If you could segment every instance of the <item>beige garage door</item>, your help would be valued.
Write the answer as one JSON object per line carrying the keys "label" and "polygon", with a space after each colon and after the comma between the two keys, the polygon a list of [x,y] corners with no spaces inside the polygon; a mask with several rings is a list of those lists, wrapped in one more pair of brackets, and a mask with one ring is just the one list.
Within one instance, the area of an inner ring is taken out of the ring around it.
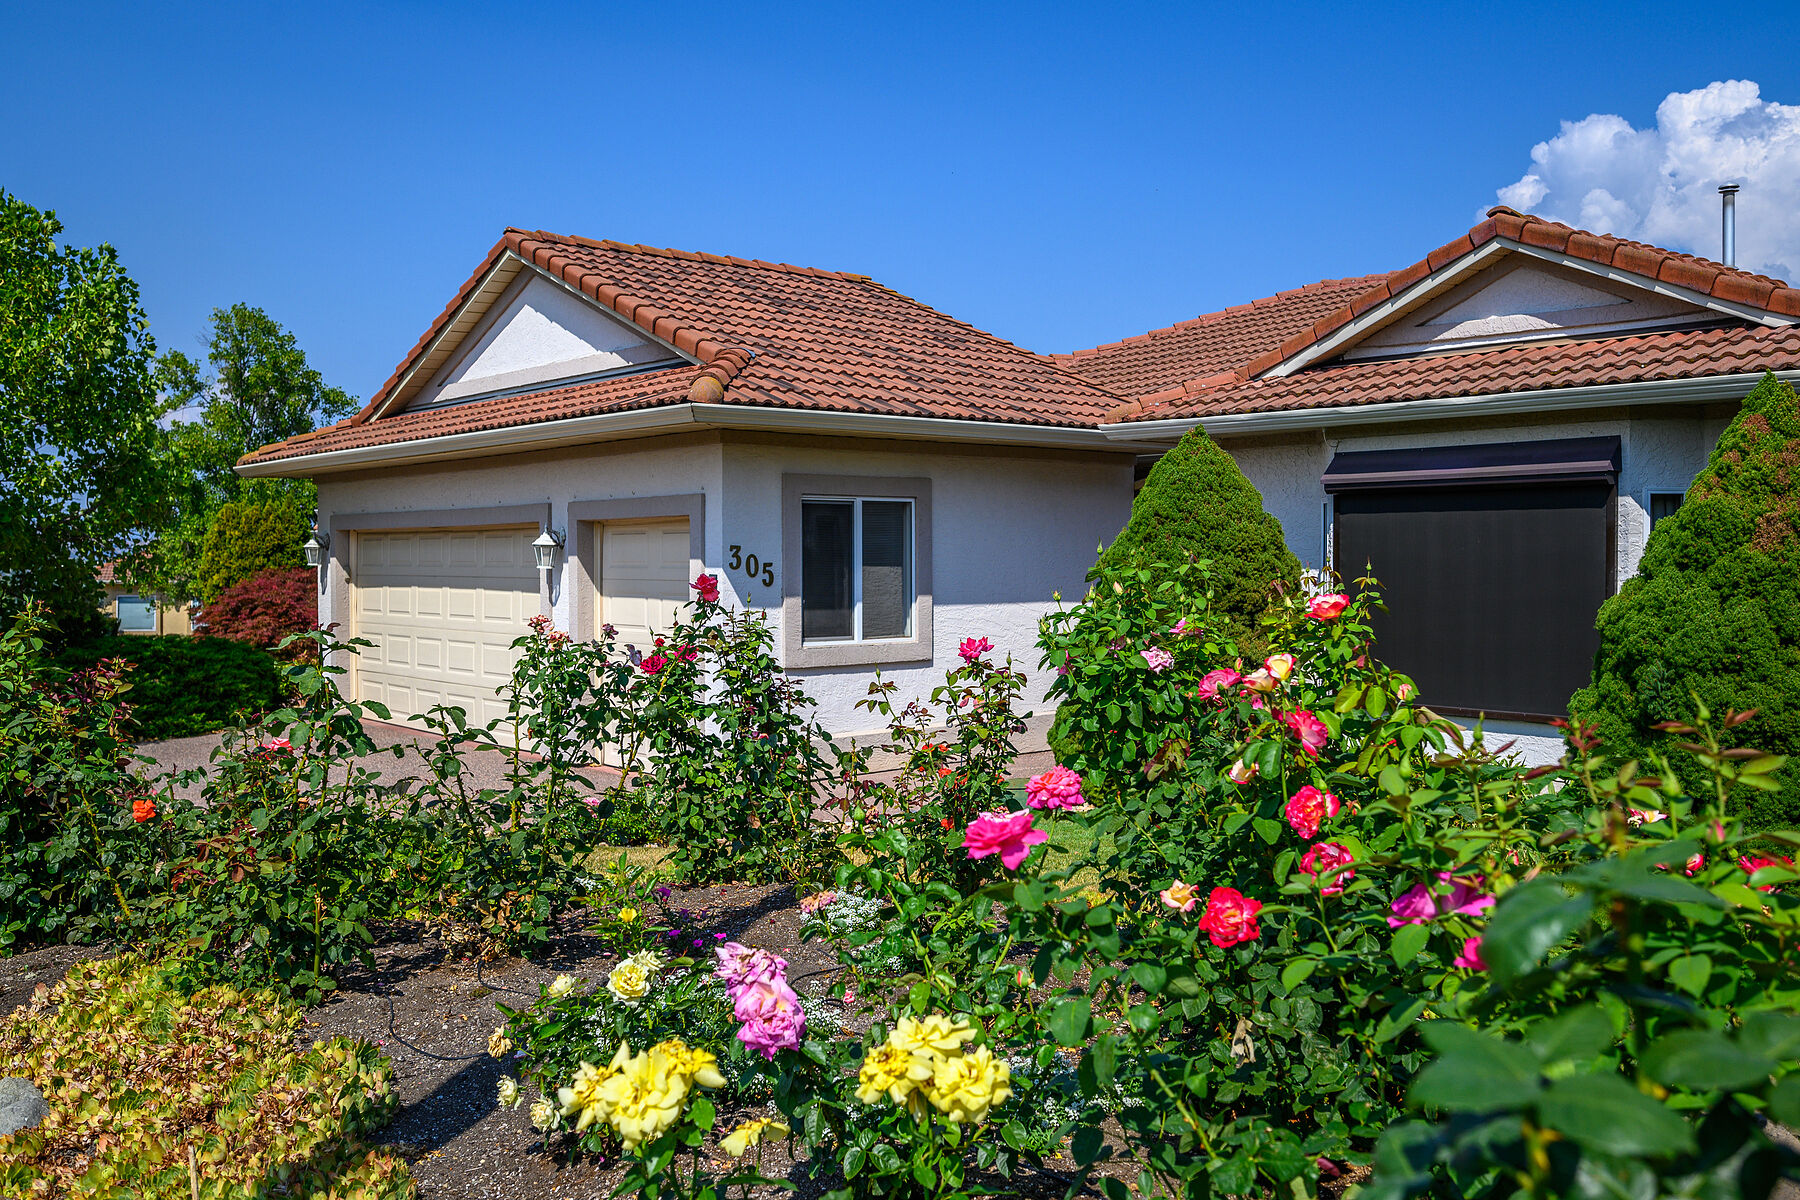
{"label": "beige garage door", "polygon": [[507,715],[498,688],[509,680],[517,653],[511,643],[528,631],[527,621],[539,612],[538,576],[531,544],[535,528],[434,531],[404,531],[358,534],[352,578],[356,635],[371,641],[357,660],[354,691],[358,699],[386,704],[400,724],[438,704],[461,706],[475,725]]}
{"label": "beige garage door", "polygon": [[603,526],[599,613],[602,620],[615,626],[621,645],[634,646],[647,655],[656,636],[666,634],[679,614],[682,605],[691,599],[688,521],[684,518],[640,523],[609,523]]}

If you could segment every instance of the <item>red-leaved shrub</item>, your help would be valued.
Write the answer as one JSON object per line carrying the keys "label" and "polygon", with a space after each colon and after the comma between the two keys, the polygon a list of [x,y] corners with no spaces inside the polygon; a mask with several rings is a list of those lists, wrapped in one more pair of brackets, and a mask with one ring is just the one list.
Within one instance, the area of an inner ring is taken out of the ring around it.
{"label": "red-leaved shrub", "polygon": [[269,570],[226,588],[199,615],[207,634],[250,643],[268,649],[275,649],[287,636],[317,628],[317,573],[312,567]]}

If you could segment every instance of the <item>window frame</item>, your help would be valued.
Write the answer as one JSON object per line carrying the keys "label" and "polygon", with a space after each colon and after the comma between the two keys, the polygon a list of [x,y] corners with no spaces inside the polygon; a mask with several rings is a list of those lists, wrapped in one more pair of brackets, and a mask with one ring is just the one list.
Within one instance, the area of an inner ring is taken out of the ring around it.
{"label": "window frame", "polygon": [[[119,621],[119,633],[156,633],[158,622],[158,606],[154,597],[137,594],[122,593],[114,597],[114,617]],[[124,606],[128,602],[135,606],[142,606],[148,617],[148,624],[141,626],[127,626],[124,617]]]}
{"label": "window frame", "polygon": [[[898,635],[871,637],[864,634],[864,580],[866,569],[864,554],[864,504],[869,503],[904,504],[907,508],[907,558],[916,562],[916,503],[909,497],[808,494],[801,496],[802,512],[807,504],[850,504],[852,509],[850,588],[851,634],[847,637],[807,638],[802,627],[802,643],[804,647],[907,642],[913,637],[910,628],[916,625],[917,593],[915,570],[908,573],[914,575],[913,586],[904,603],[909,631]],[[804,620],[804,577],[802,577],[802,616]]]}
{"label": "window frame", "polygon": [[1655,511],[1656,501],[1659,497],[1673,496],[1676,502],[1673,510],[1665,516],[1673,516],[1685,501],[1686,488],[1662,487],[1653,487],[1645,490],[1643,506],[1646,522],[1645,533],[1646,539],[1658,521]]}
{"label": "window frame", "polygon": [[[926,478],[784,474],[782,512],[782,642],[784,667],[797,668],[933,662],[931,555],[931,482]],[[813,502],[849,502],[853,505],[851,583],[852,637],[805,639],[802,625],[803,575],[803,506]],[[912,577],[910,634],[866,639],[863,635],[863,503],[901,500],[909,503]]]}

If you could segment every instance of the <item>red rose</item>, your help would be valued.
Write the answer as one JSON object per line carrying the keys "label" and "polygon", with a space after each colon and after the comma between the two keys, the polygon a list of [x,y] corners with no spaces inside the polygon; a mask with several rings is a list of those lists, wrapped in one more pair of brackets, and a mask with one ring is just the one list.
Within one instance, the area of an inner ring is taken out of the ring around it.
{"label": "red rose", "polygon": [[134,822],[141,823],[154,819],[158,813],[153,799],[144,798],[135,800],[132,805],[132,814]]}
{"label": "red rose", "polygon": [[1198,923],[1199,927],[1207,931],[1215,945],[1224,948],[1261,937],[1256,918],[1262,906],[1260,901],[1247,897],[1233,887],[1215,887],[1209,895],[1205,909]]}
{"label": "red rose", "polygon": [[696,578],[691,586],[700,601],[708,603],[715,603],[719,601],[720,593],[717,576],[707,573],[703,573]]}

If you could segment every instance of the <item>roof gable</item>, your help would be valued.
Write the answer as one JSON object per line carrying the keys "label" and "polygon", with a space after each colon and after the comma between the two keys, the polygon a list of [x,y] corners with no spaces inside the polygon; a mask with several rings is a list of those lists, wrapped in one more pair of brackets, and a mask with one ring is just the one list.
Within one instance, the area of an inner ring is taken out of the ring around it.
{"label": "roof gable", "polygon": [[410,409],[457,403],[517,390],[612,375],[661,365],[672,366],[686,361],[679,353],[586,297],[535,271],[522,271],[474,326],[446,344],[447,359],[404,407]]}

